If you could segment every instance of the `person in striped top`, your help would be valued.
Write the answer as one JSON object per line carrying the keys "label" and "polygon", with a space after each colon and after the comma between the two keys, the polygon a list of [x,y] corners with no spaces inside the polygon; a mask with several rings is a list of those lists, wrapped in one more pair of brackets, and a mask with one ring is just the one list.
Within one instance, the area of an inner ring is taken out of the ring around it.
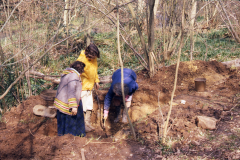
{"label": "person in striped top", "polygon": [[76,61],[70,65],[70,68],[66,68],[63,72],[61,76],[61,80],[59,85],[57,91],[54,102],[54,106],[57,110],[57,117],[58,135],[71,134],[75,136],[85,136],[85,128],[83,112],[82,104],[81,99],[82,84],[80,75],[84,72],[84,70],[85,64],[82,62]]}

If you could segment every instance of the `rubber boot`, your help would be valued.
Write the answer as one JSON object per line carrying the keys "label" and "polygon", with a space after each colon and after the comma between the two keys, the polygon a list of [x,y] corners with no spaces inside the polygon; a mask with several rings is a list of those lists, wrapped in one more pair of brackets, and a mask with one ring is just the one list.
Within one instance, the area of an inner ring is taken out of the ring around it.
{"label": "rubber boot", "polygon": [[[122,123],[128,123],[128,117],[127,119],[126,109],[124,107],[123,114]],[[129,109],[130,108],[127,108],[127,113]]]}
{"label": "rubber boot", "polygon": [[117,117],[115,118],[114,123],[118,123],[121,117],[121,113],[120,115],[121,111],[121,105],[119,106],[114,107],[117,109],[115,109]]}
{"label": "rubber boot", "polygon": [[95,129],[92,125],[91,127],[91,112],[93,111],[87,110],[85,116],[85,131],[88,132],[92,131]]}

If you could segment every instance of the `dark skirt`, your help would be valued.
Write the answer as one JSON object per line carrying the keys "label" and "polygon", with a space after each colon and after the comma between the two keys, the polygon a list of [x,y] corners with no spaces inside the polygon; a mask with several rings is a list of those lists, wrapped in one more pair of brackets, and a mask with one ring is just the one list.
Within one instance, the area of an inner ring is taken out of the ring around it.
{"label": "dark skirt", "polygon": [[58,135],[61,136],[65,134],[71,134],[75,136],[79,136],[84,137],[86,135],[85,130],[84,117],[83,113],[82,102],[80,101],[78,109],[77,115],[73,116],[68,115],[63,113],[58,110],[57,111],[57,121],[58,131]]}

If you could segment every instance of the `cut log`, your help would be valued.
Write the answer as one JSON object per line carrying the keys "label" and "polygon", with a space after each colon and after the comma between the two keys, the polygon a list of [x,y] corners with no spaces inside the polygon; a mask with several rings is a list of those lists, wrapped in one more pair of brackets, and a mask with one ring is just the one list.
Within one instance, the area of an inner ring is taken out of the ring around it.
{"label": "cut log", "polygon": [[55,84],[59,84],[60,82],[60,78],[56,78],[56,76],[51,76],[47,75],[47,76],[39,72],[34,71],[30,71],[29,73],[29,77],[37,79],[42,79],[48,81],[50,81]]}
{"label": "cut log", "polygon": [[[38,79],[42,79],[48,81],[50,81],[55,84],[59,84],[60,82],[60,78],[56,78],[58,77],[62,77],[59,75],[44,75],[43,73],[35,71],[29,71],[29,77]],[[99,77],[100,83],[100,84],[111,83],[112,81],[111,77],[113,76],[102,76],[104,77]]]}
{"label": "cut log", "polygon": [[237,59],[235,60],[223,62],[221,63],[223,64],[228,68],[240,68],[240,59]]}
{"label": "cut log", "polygon": [[103,77],[99,77],[100,83],[100,84],[111,83],[112,81],[112,76],[105,76]]}

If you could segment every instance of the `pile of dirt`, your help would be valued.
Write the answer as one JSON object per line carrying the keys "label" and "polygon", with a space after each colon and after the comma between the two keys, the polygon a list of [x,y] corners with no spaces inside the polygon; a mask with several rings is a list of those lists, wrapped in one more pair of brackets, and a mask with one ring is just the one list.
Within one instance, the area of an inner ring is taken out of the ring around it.
{"label": "pile of dirt", "polygon": [[[47,102],[39,96],[32,96],[16,107],[11,108],[9,112],[5,113],[2,119],[5,123],[0,123],[0,159],[28,159],[32,158],[39,159],[63,159],[67,158],[76,159],[80,159],[83,151],[87,159],[140,159],[163,158],[165,149],[160,142],[164,125],[169,109],[169,103],[174,82],[176,65],[166,67],[161,67],[153,78],[148,77],[147,71],[144,70],[137,72],[139,88],[134,95],[132,105],[129,114],[133,122],[138,141],[134,142],[128,125],[120,123],[112,123],[115,116],[115,108],[111,106],[109,118],[105,125],[105,130],[101,127],[100,119],[104,100],[107,90],[99,90],[97,93],[99,100],[99,104],[97,100],[96,93],[94,91],[94,109],[92,118],[92,122],[96,128],[95,132],[87,133],[87,137],[75,137],[71,135],[57,136],[57,122],[56,118],[51,119],[43,117],[35,116],[32,112],[34,105],[47,105]],[[224,123],[230,121],[235,116],[232,112],[232,108],[238,109],[240,99],[239,92],[240,88],[239,79],[240,74],[238,70],[228,70],[222,63],[215,61],[208,62],[200,61],[193,61],[189,62],[181,62],[179,69],[177,86],[174,98],[174,103],[168,128],[168,139],[167,143],[171,143],[171,149],[166,149],[173,154],[164,156],[179,156],[172,153],[189,153],[189,145],[197,146],[204,139],[201,135],[207,131],[198,127],[196,121],[196,116],[204,116],[213,117],[217,119],[219,123]],[[199,77],[207,78],[206,92],[195,92],[194,79]],[[180,103],[181,100],[186,100],[185,104]],[[230,153],[231,151],[219,154],[218,155]],[[217,156],[217,153],[210,155]],[[198,153],[205,153],[203,151]]]}
{"label": "pile of dirt", "polygon": [[[197,129],[196,122],[196,116],[200,116],[203,115],[220,119],[222,113],[225,108],[231,108],[237,102],[233,102],[234,99],[239,92],[240,88],[239,78],[239,73],[237,70],[231,71],[224,65],[222,63],[215,61],[206,62],[202,61],[192,61],[190,62],[181,62],[179,68],[177,86],[173,101],[175,104],[171,113],[168,135],[172,137],[181,137],[188,138],[191,132]],[[165,121],[169,108],[169,104],[172,90],[173,90],[176,65],[171,66],[161,68],[153,78],[149,79],[146,71],[141,71],[138,75],[139,90],[134,96],[132,109],[133,113],[130,114],[136,114],[137,110],[145,108],[145,114],[152,110],[156,109],[152,114],[148,115],[143,121],[139,123],[139,119],[136,119],[139,124],[139,130],[146,133],[155,133],[155,135],[150,138],[155,140],[159,139],[158,132],[161,132],[161,126],[157,126]],[[206,92],[199,92],[195,91],[195,84],[194,82],[195,78],[206,78]],[[180,100],[185,100],[187,104],[181,104]],[[134,117],[140,117],[145,115],[140,114],[140,115]]]}

